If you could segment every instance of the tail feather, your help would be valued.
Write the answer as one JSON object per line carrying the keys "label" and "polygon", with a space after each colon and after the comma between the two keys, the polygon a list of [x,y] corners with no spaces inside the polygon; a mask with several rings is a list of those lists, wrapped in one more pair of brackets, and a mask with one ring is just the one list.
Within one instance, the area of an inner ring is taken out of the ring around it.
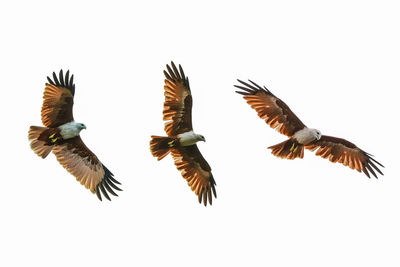
{"label": "tail feather", "polygon": [[273,146],[267,147],[272,150],[271,153],[276,156],[281,158],[292,159],[299,158],[303,158],[304,154],[304,146],[293,139],[289,139],[285,141],[280,143]]}
{"label": "tail feather", "polygon": [[162,159],[169,154],[170,150],[173,145],[173,143],[175,139],[174,138],[158,136],[151,136],[150,147],[151,152],[154,157],[157,157],[157,161]]}
{"label": "tail feather", "polygon": [[46,130],[49,128],[44,127],[34,126],[30,126],[28,137],[29,141],[31,142],[30,145],[33,151],[39,156],[43,158],[46,158],[47,156],[51,151],[53,147],[53,145],[49,145],[44,141],[38,139],[41,134]]}

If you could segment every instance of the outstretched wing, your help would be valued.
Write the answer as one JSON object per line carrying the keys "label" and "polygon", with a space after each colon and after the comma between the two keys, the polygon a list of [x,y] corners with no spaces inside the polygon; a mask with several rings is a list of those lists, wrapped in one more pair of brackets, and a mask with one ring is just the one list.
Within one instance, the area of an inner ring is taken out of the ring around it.
{"label": "outstretched wing", "polygon": [[207,203],[207,199],[211,206],[212,204],[212,193],[216,199],[216,196],[215,181],[211,172],[211,168],[198,149],[197,145],[190,146],[177,148],[172,149],[171,152],[177,169],[181,171],[182,175],[187,181],[191,189],[198,197],[199,203],[203,202],[206,207]]}
{"label": "outstretched wing", "polygon": [[113,174],[102,164],[94,153],[89,150],[83,142],[79,135],[75,137],[67,140],[63,143],[54,147],[53,152],[61,165],[68,171],[75,176],[78,181],[93,193],[96,193],[97,197],[102,201],[101,193],[109,200],[111,200],[107,192],[108,192],[115,196],[119,196],[112,190],[114,189],[120,191],[122,190],[114,184],[121,184],[113,178]]}
{"label": "outstretched wing", "polygon": [[72,111],[75,86],[73,83],[73,75],[69,78],[69,71],[67,71],[65,77],[62,70],[60,70],[59,79],[53,71],[53,81],[51,78],[47,77],[49,83],[46,83],[43,99],[44,98],[41,114],[43,124],[47,127],[57,127],[68,122],[73,121],[73,115]]}
{"label": "outstretched wing", "polygon": [[163,113],[163,120],[167,121],[165,124],[165,130],[169,137],[173,137],[179,134],[192,130],[192,120],[191,116],[192,100],[188,79],[185,75],[180,64],[178,70],[173,62],[171,62],[172,70],[169,65],[166,65],[168,72],[164,70],[165,80],[164,90],[165,99]]}
{"label": "outstretched wing", "polygon": [[284,102],[272,94],[264,85],[264,89],[258,85],[250,80],[249,81],[251,84],[239,80],[237,81],[243,85],[233,85],[236,87],[244,91],[235,91],[238,93],[245,96],[243,98],[247,100],[247,102],[252,108],[256,110],[260,118],[264,119],[271,128],[276,129],[282,134],[286,135],[289,137],[293,136],[297,131],[302,129],[306,126],[302,122],[290,109]]}
{"label": "outstretched wing", "polygon": [[328,136],[323,135],[320,139],[305,145],[305,149],[306,148],[312,151],[317,149],[316,155],[324,158],[328,158],[332,163],[338,162],[350,167],[351,169],[355,169],[359,172],[363,172],[370,178],[369,172],[373,174],[377,179],[377,176],[374,170],[375,169],[379,174],[384,175],[374,163],[378,164],[379,166],[384,167],[382,164],[373,159],[371,154],[365,152],[352,143],[344,139]]}

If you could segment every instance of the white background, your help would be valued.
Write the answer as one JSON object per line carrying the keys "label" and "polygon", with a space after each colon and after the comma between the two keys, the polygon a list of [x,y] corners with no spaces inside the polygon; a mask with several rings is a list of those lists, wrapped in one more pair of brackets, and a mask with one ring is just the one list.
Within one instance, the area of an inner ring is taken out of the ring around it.
{"label": "white background", "polygon": [[[1,131],[0,266],[400,266],[400,178],[398,174],[398,153],[400,64],[399,9],[396,1],[170,1],[97,1],[92,3],[80,1],[9,1],[0,3],[1,39],[0,44]],[[51,153],[44,161],[29,149],[27,132],[30,125],[41,125],[40,112],[46,76],[61,69],[69,69],[75,76],[76,88],[74,114],[76,120],[88,126],[81,134],[83,139],[122,184],[123,191],[117,199],[101,202],[60,166]],[[333,164],[306,150],[305,158],[292,161],[276,158],[265,148],[287,139],[266,125],[233,89],[237,79],[251,79],[267,87],[288,104],[307,126],[320,129],[324,134],[345,138],[373,155],[385,166],[385,176],[371,179],[340,164]],[[189,77],[194,98],[193,117],[195,131],[204,135],[208,142],[199,144],[199,148],[212,167],[217,184],[218,197],[210,208],[201,206],[174,165],[170,156],[159,162],[150,154],[148,142],[151,134],[164,135],[162,118],[164,67],[172,60],[181,64]]]}

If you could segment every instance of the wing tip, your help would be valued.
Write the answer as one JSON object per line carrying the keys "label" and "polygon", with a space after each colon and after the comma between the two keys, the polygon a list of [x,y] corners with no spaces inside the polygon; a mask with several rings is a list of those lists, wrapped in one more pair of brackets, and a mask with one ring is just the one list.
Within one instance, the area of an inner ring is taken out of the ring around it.
{"label": "wing tip", "polygon": [[54,71],[52,74],[53,79],[48,76],[47,75],[47,80],[49,84],[66,88],[71,91],[72,95],[74,95],[75,89],[75,85],[73,82],[74,75],[69,76],[70,73],[68,69],[66,72],[64,77],[63,71],[64,70],[60,69],[58,77],[57,76],[57,75]]}
{"label": "wing tip", "polygon": [[102,201],[102,194],[107,200],[111,201],[111,199],[108,193],[118,198],[118,194],[113,190],[120,191],[124,191],[115,184],[121,185],[121,183],[114,178],[113,179],[113,174],[108,169],[108,168],[103,165],[102,165],[105,172],[104,176],[100,183],[97,184],[95,192],[100,201]]}
{"label": "wing tip", "polygon": [[209,183],[207,186],[202,188],[198,195],[198,200],[201,205],[203,203],[206,208],[207,204],[211,205],[212,207],[213,195],[215,199],[217,199],[217,195],[215,187],[216,185],[216,183],[214,179],[212,173],[210,177]]}
{"label": "wing tip", "polygon": [[184,86],[190,91],[189,81],[188,77],[186,77],[182,67],[181,64],[178,64],[178,68],[175,64],[171,59],[171,63],[170,64],[166,64],[166,70],[163,71],[164,75],[165,76],[167,80],[178,82],[183,82]]}
{"label": "wing tip", "polygon": [[373,176],[377,179],[379,178],[375,172],[375,171],[379,174],[383,176],[384,176],[383,172],[379,169],[379,167],[375,165],[375,163],[379,165],[380,167],[385,168],[384,165],[379,162],[372,157],[375,157],[371,154],[364,151],[363,151],[365,154],[367,158],[367,159],[364,165],[363,166],[363,171],[370,179],[370,176],[366,174],[372,173]]}
{"label": "wing tip", "polygon": [[258,93],[259,92],[263,92],[269,95],[274,96],[265,86],[262,87],[260,86],[256,83],[249,79],[247,80],[252,84],[250,84],[239,79],[236,80],[242,85],[235,85],[233,86],[240,89],[244,91],[234,91],[237,93],[244,95],[254,95]]}

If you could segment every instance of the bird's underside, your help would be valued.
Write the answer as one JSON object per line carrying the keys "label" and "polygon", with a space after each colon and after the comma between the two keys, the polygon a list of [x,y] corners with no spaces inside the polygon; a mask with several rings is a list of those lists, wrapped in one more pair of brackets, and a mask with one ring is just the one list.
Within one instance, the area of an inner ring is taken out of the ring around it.
{"label": "bird's underside", "polygon": [[241,90],[236,93],[240,93],[247,102],[270,127],[289,137],[289,139],[278,144],[268,147],[273,155],[287,159],[304,158],[304,148],[314,151],[317,150],[315,155],[328,159],[333,163],[337,162],[363,173],[370,178],[370,173],[377,178],[376,172],[383,175],[378,166],[385,167],[373,158],[372,155],[362,150],[352,143],[344,139],[323,135],[317,130],[306,127],[303,123],[290,109],[285,103],[270,92],[266,87],[262,87],[251,81],[248,83],[238,80],[241,85],[233,85]]}

